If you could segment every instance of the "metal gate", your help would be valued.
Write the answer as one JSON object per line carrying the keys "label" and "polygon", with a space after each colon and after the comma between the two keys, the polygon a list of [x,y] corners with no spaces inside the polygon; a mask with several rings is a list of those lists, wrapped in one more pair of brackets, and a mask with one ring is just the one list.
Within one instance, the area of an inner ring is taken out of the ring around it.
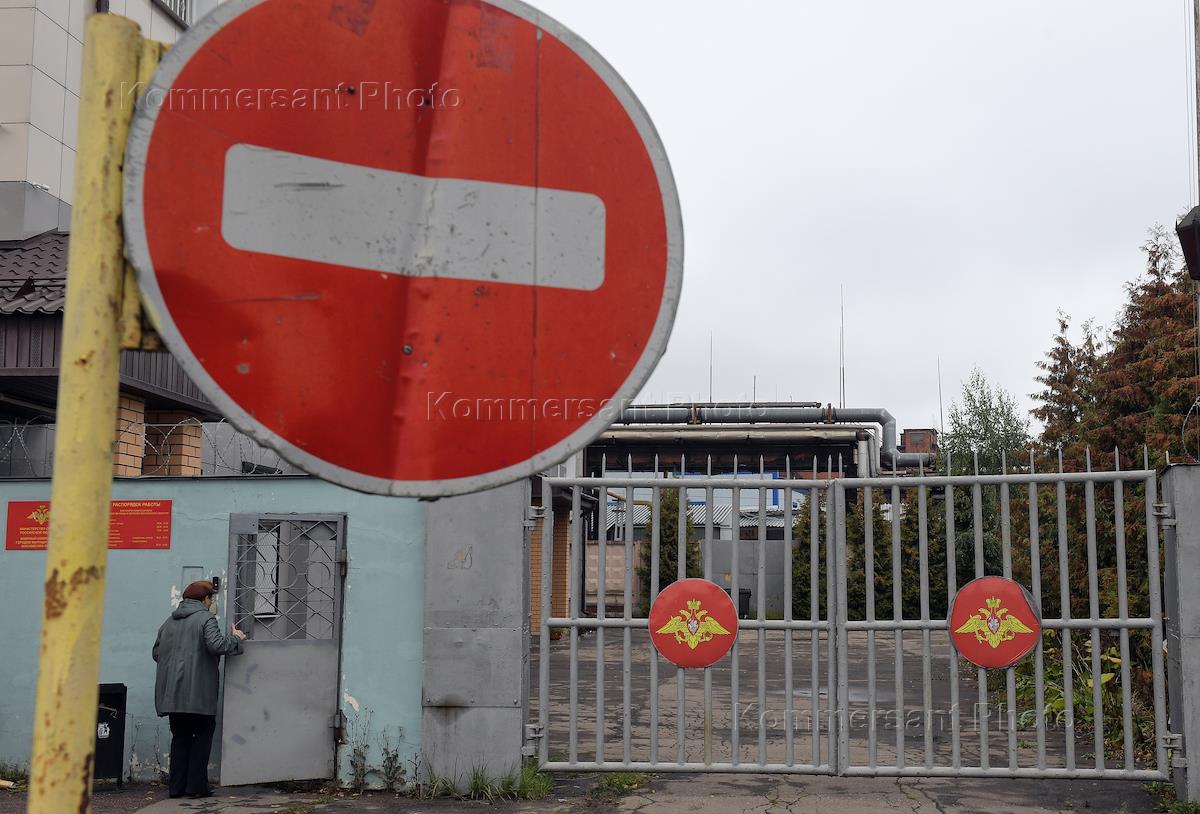
{"label": "metal gate", "polygon": [[[629,473],[593,478],[547,478],[543,483],[540,640],[537,657],[538,758],[543,769],[743,772],[947,776],[1168,778],[1155,472],[1149,470],[1042,474],[1027,470],[999,475],[837,478],[831,467],[805,476],[667,477]],[[645,609],[663,584],[663,547],[673,544],[680,556],[666,555],[675,577],[702,576],[726,587],[736,604],[749,605],[730,655],[704,671],[685,671],[660,660],[651,646]],[[1005,671],[983,671],[959,659],[951,646],[945,610],[958,587],[984,573],[1013,576],[1042,604],[1043,635],[1029,660]],[[571,503],[566,617],[552,617],[554,492],[569,494]],[[661,540],[665,514],[675,515],[676,540]],[[1134,595],[1127,589],[1132,573],[1150,587]],[[1133,669],[1133,654],[1150,669]]]}
{"label": "metal gate", "polygon": [[249,515],[230,516],[229,619],[247,634],[243,655],[225,658],[220,777],[223,785],[334,778],[339,705],[337,697],[341,633],[342,589],[345,572],[345,518],[341,515]]}

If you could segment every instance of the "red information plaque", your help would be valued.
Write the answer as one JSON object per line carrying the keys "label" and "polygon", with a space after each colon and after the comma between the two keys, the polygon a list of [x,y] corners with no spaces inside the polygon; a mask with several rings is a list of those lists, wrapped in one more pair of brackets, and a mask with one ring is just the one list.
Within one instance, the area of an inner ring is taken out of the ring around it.
{"label": "red information plaque", "polygon": [[[172,501],[168,500],[112,500],[108,549],[170,549]],[[46,550],[51,512],[49,501],[10,501],[8,505],[5,544],[6,550]]]}

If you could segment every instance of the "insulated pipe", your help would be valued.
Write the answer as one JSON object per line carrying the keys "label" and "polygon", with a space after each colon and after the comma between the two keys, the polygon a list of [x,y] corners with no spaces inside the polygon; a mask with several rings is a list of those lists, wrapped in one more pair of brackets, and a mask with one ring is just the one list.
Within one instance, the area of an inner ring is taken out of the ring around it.
{"label": "insulated pipe", "polygon": [[651,405],[626,407],[616,423],[631,424],[720,424],[747,423],[802,424],[873,423],[882,426],[881,461],[898,468],[908,468],[932,465],[932,456],[927,453],[902,453],[897,448],[897,420],[884,408],[795,407],[791,406],[742,404],[670,406]]}

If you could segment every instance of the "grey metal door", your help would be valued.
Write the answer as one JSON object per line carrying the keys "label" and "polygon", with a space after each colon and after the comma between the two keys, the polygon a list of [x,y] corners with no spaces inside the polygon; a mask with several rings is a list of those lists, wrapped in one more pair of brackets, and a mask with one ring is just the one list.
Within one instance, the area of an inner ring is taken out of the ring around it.
{"label": "grey metal door", "polygon": [[243,655],[226,659],[221,744],[221,783],[229,785],[308,779],[327,779],[335,776],[338,673],[345,552],[344,515],[261,515],[231,515],[229,584],[226,617],[247,634]]}

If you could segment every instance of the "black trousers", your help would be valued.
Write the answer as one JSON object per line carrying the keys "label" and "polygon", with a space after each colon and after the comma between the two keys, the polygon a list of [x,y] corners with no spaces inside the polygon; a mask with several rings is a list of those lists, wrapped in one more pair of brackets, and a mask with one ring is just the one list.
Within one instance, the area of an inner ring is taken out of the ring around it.
{"label": "black trousers", "polygon": [[207,770],[215,725],[215,716],[183,713],[173,713],[168,716],[172,736],[170,752],[169,783],[169,792],[171,796],[206,794],[209,790]]}

